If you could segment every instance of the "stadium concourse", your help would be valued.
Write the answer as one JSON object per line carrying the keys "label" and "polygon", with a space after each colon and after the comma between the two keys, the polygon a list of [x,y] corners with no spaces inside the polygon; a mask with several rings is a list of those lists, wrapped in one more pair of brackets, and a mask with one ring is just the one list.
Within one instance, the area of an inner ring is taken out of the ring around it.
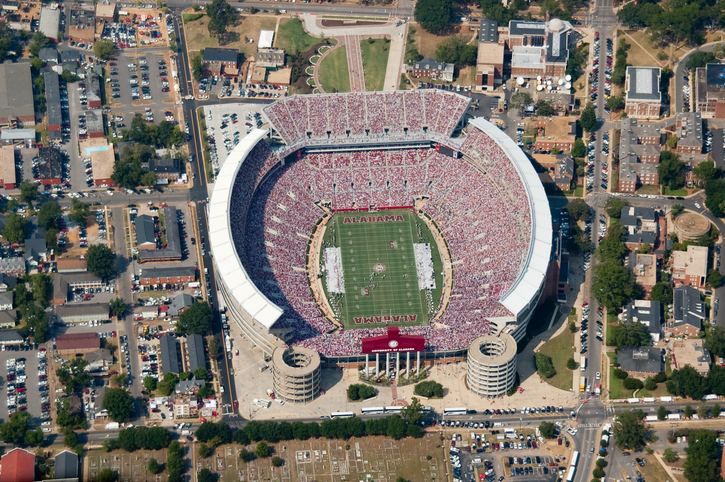
{"label": "stadium concourse", "polygon": [[[508,137],[482,118],[462,125],[469,98],[437,90],[293,96],[268,105],[264,111],[279,138],[264,131],[254,131],[231,153],[221,172],[210,202],[210,238],[222,295],[231,316],[253,342],[270,355],[276,346],[298,345],[313,349],[326,358],[349,359],[360,356],[362,339],[384,334],[384,327],[346,330],[324,316],[310,286],[317,278],[308,269],[308,246],[321,219],[340,209],[383,210],[387,207],[412,205],[435,222],[447,244],[452,261],[453,285],[450,301],[433,325],[401,327],[401,333],[425,336],[427,353],[460,352],[479,336],[504,330],[520,340],[543,287],[551,249],[551,218],[544,190],[528,159]],[[284,142],[275,153],[269,145]]]}

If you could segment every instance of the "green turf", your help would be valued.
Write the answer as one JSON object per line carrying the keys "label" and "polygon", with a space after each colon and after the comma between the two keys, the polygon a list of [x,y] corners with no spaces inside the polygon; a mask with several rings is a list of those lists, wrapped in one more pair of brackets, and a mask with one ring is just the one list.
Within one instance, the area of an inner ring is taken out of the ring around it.
{"label": "green turf", "polygon": [[368,38],[361,41],[361,53],[363,62],[365,85],[367,91],[381,91],[383,90],[389,54],[389,43],[384,39],[375,39],[371,42]]}
{"label": "green turf", "polygon": [[[336,213],[327,226],[324,247],[336,246],[341,249],[345,293],[341,295],[327,293],[330,304],[337,313],[339,320],[346,329],[367,328],[386,325],[391,326],[410,326],[427,324],[431,315],[437,309],[442,290],[441,259],[431,231],[409,210],[386,210],[375,213]],[[413,243],[430,242],[436,280],[436,289],[432,290],[433,310],[429,313],[426,292],[419,289],[414,254]],[[364,223],[346,223],[344,219],[374,216],[402,216],[402,220]],[[384,271],[371,277],[377,264],[384,264]],[[327,290],[327,279],[322,283]]]}
{"label": "green turf", "polygon": [[318,68],[319,70],[319,79],[325,92],[329,93],[340,92],[350,92],[350,81],[348,67],[348,62],[346,50],[346,45],[341,45],[327,55],[322,61]]}
{"label": "green turf", "polygon": [[307,51],[321,40],[307,34],[300,19],[296,18],[292,18],[288,20],[280,22],[278,32],[277,47],[282,48],[292,55]]}

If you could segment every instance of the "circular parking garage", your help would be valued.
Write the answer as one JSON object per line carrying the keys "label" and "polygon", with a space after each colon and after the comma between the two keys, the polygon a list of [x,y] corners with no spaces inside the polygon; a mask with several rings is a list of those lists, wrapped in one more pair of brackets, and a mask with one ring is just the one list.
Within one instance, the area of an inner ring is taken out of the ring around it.
{"label": "circular parking garage", "polygon": [[674,218],[673,224],[679,240],[696,240],[710,231],[711,222],[706,217],[698,213],[692,212],[683,212]]}
{"label": "circular parking garage", "polygon": [[486,335],[473,340],[468,350],[467,365],[467,380],[470,391],[482,397],[496,397],[504,395],[512,388],[515,382],[517,362],[517,344],[514,338],[507,334],[502,334],[498,336]]}
{"label": "circular parking garage", "polygon": [[306,403],[315,399],[318,395],[320,390],[321,368],[321,362],[318,353],[312,350],[300,346],[288,348],[276,348],[272,354],[273,372],[273,388],[276,396],[286,402],[299,403]]}

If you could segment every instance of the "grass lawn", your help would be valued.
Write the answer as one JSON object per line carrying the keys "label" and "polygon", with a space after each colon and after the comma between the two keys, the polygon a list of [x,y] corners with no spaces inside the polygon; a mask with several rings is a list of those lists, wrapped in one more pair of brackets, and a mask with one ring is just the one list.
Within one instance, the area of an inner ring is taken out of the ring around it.
{"label": "grass lawn", "polygon": [[577,185],[575,189],[574,196],[579,198],[583,197],[583,186],[579,185]]}
{"label": "grass lawn", "polygon": [[[415,31],[412,35],[414,39],[419,52],[424,58],[435,58],[435,51],[438,44],[445,40],[446,36],[441,36],[430,33],[426,31],[418,25],[415,26]],[[475,33],[469,31],[457,32],[469,42],[475,35]]]}
{"label": "grass lawn", "polygon": [[[609,400],[630,398],[633,394],[633,390],[626,390],[623,385],[623,380],[619,379],[614,376],[614,367],[610,365],[609,376]],[[607,356],[609,356],[613,363],[615,354],[611,352],[607,352]]]}
{"label": "grass lawn", "polygon": [[183,14],[182,17],[183,24],[185,24],[188,22],[197,20],[204,16],[204,14],[202,13],[195,13],[191,14]]}
{"label": "grass lawn", "polygon": [[294,54],[307,51],[314,45],[321,41],[317,38],[313,37],[306,33],[303,27],[301,20],[294,18],[280,20],[276,46],[283,49],[289,54]]}
{"label": "grass lawn", "polygon": [[[633,42],[631,38],[624,36],[625,40],[630,46],[630,48],[627,53],[627,60],[629,64],[646,67],[662,67],[661,63],[656,58],[657,50],[650,50],[651,56],[649,55],[647,50],[642,49],[637,43]],[[643,43],[640,39],[636,39],[639,44],[648,49],[651,45],[649,42]]]}
{"label": "grass lawn", "polygon": [[350,82],[347,59],[346,46],[343,45],[336,48],[325,57],[319,67],[319,79],[325,92],[329,93],[338,92],[350,92]]}
{"label": "grass lawn", "polygon": [[663,194],[669,196],[685,196],[689,195],[687,189],[683,188],[677,189],[670,189],[664,186],[664,190]]}
{"label": "grass lawn", "polygon": [[364,71],[365,85],[367,91],[383,91],[385,76],[389,55],[389,44],[383,39],[375,39],[371,42],[367,39],[361,40],[361,52]]}
{"label": "grass lawn", "polygon": [[649,391],[644,388],[638,391],[637,394],[638,397],[656,397],[658,398],[662,396],[666,396],[671,395],[667,391],[666,387],[666,383],[658,383],[657,388],[653,391]]}
{"label": "grass lawn", "polygon": [[[650,39],[650,33],[643,31],[627,31],[628,35],[635,39],[648,51],[657,59],[657,52],[664,51],[670,58],[662,63],[664,64],[673,62],[684,55],[688,51],[690,47],[683,43],[679,44],[676,49],[674,45],[669,44],[663,47],[658,47],[654,45]],[[632,63],[632,65],[639,65],[634,63],[628,58],[628,63]],[[646,65],[659,66],[655,64],[648,64]],[[632,43],[630,38],[627,43]],[[633,48],[637,47],[635,44]],[[651,58],[648,59],[652,62]]]}
{"label": "grass lawn", "polygon": [[661,190],[660,186],[645,185],[636,190],[637,195],[638,194],[655,195],[659,195],[661,194]]}
{"label": "grass lawn", "polygon": [[[209,35],[208,28],[209,17],[205,15],[196,20],[185,22],[184,27],[189,51],[198,51],[210,47],[236,48],[246,56],[247,58],[257,52],[257,41],[261,30],[275,30],[277,19],[273,17],[256,16],[240,17],[240,22],[232,30],[238,34],[239,38],[226,44],[221,46],[216,38]],[[254,43],[245,42],[245,37],[254,39]]]}
{"label": "grass lawn", "polygon": [[666,481],[672,479],[654,455],[645,454],[643,456],[647,461],[644,467],[638,467],[638,469],[642,474],[645,481]]}
{"label": "grass lawn", "polygon": [[549,384],[557,388],[568,391],[572,389],[573,383],[573,372],[565,366],[568,359],[574,357],[574,352],[573,348],[575,339],[574,338],[575,334],[566,328],[561,334],[556,337],[549,340],[540,348],[539,352],[551,357],[553,365],[556,370],[556,374],[551,378],[544,380]]}

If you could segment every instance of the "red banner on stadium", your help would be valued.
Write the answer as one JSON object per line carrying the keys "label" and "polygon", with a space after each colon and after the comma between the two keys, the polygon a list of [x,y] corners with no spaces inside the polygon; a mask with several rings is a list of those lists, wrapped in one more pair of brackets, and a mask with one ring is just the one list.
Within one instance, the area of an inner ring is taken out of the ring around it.
{"label": "red banner on stadium", "polygon": [[[371,211],[389,210],[408,209],[412,209],[415,207],[411,205],[409,206],[377,206]],[[372,210],[369,208],[346,208],[342,209],[331,209],[332,212],[367,212]]]}
{"label": "red banner on stadium", "polygon": [[400,352],[423,351],[425,344],[424,336],[416,335],[401,335],[399,327],[388,327],[388,333],[385,335],[366,338],[362,340],[362,354],[394,352]]}

